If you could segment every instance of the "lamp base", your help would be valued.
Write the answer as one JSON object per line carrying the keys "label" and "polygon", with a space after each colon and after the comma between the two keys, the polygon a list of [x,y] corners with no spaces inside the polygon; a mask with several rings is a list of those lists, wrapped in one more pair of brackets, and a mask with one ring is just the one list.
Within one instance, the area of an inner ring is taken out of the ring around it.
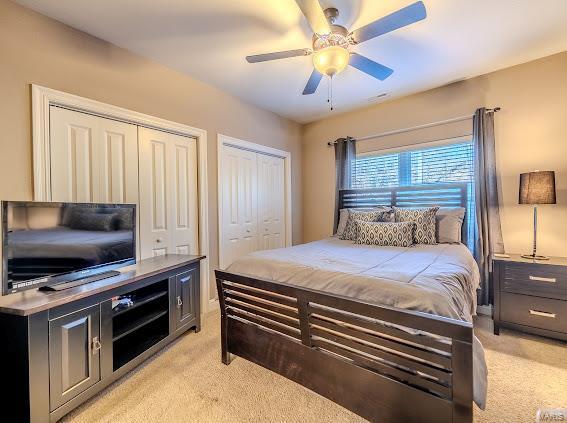
{"label": "lamp base", "polygon": [[549,257],[535,254],[523,254],[521,257],[523,258],[537,260],[549,260]]}

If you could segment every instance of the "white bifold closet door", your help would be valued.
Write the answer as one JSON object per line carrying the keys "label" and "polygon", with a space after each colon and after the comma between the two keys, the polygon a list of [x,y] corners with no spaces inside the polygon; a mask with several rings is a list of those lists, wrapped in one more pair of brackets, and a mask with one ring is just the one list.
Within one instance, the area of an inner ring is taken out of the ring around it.
{"label": "white bifold closet door", "polygon": [[284,215],[285,205],[284,190],[285,186],[284,177],[284,159],[257,153],[258,183],[258,206],[259,238],[259,249],[264,250],[285,247],[285,228]]}
{"label": "white bifold closet door", "polygon": [[103,118],[54,106],[50,106],[51,200],[63,202],[131,203],[138,203],[138,163],[137,126],[131,124]]}
{"label": "white bifold closet door", "polygon": [[220,235],[221,261],[221,266],[225,267],[241,256],[254,251],[276,248],[285,246],[285,227],[284,216],[285,204],[284,159],[226,145],[222,147],[220,172],[222,223],[222,231]]}
{"label": "white bifold closet door", "polygon": [[167,253],[198,254],[198,203],[196,139],[185,137],[58,107],[50,106],[51,201],[72,202],[123,203],[138,203],[138,258],[146,258]]}
{"label": "white bifold closet door", "polygon": [[140,126],[138,135],[140,159],[139,163],[141,259],[166,254],[198,254],[198,225],[197,152],[195,139],[146,128]]}

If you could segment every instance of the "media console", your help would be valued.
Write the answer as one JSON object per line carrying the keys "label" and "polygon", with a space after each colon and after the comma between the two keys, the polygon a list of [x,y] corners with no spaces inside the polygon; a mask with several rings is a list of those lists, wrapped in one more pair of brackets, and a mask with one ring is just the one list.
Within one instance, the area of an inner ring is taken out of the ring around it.
{"label": "media console", "polygon": [[51,422],[56,421],[132,369],[190,328],[200,331],[200,282],[199,267],[202,256],[166,255],[143,260],[134,265],[120,269],[120,275],[59,291],[27,291],[0,297],[0,380],[2,391],[0,402],[3,416],[7,421],[30,422]]}

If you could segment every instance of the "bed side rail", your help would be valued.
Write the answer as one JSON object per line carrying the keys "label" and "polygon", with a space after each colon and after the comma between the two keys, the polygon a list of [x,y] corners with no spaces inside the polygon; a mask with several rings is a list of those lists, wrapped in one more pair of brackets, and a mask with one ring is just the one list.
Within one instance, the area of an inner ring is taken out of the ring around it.
{"label": "bed side rail", "polygon": [[216,275],[222,321],[222,359],[225,364],[230,363],[230,344],[238,342],[229,331],[231,323],[252,325],[262,330],[282,337],[286,340],[329,355],[337,359],[372,372],[438,399],[441,404],[449,404],[447,411],[453,416],[449,421],[472,421],[472,325],[466,322],[423,313],[376,305],[336,295],[310,289],[217,270]]}

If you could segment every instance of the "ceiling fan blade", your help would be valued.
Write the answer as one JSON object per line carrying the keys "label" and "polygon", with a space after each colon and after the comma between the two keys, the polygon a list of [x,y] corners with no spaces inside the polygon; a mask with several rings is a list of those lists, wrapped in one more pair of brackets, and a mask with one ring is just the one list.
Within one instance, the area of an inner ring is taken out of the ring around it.
{"label": "ceiling fan blade", "polygon": [[371,60],[364,56],[360,55],[356,53],[351,53],[349,64],[361,71],[377,79],[382,81],[389,77],[393,73],[392,69]]}
{"label": "ceiling fan blade", "polygon": [[310,26],[313,31],[317,34],[328,34],[331,32],[329,24],[318,0],[295,0],[298,6],[307,19]]}
{"label": "ceiling fan blade", "polygon": [[411,24],[426,18],[426,10],[422,1],[419,1],[375,21],[352,32],[351,35],[355,43],[360,43],[395,30]]}
{"label": "ceiling fan blade", "polygon": [[315,69],[314,69],[308,81],[302,94],[307,95],[315,93],[323,75],[320,73]]}
{"label": "ceiling fan blade", "polygon": [[287,58],[301,56],[307,56],[311,54],[312,50],[307,48],[303,49],[300,49],[269,53],[247,56],[246,59],[249,63],[254,63]]}

